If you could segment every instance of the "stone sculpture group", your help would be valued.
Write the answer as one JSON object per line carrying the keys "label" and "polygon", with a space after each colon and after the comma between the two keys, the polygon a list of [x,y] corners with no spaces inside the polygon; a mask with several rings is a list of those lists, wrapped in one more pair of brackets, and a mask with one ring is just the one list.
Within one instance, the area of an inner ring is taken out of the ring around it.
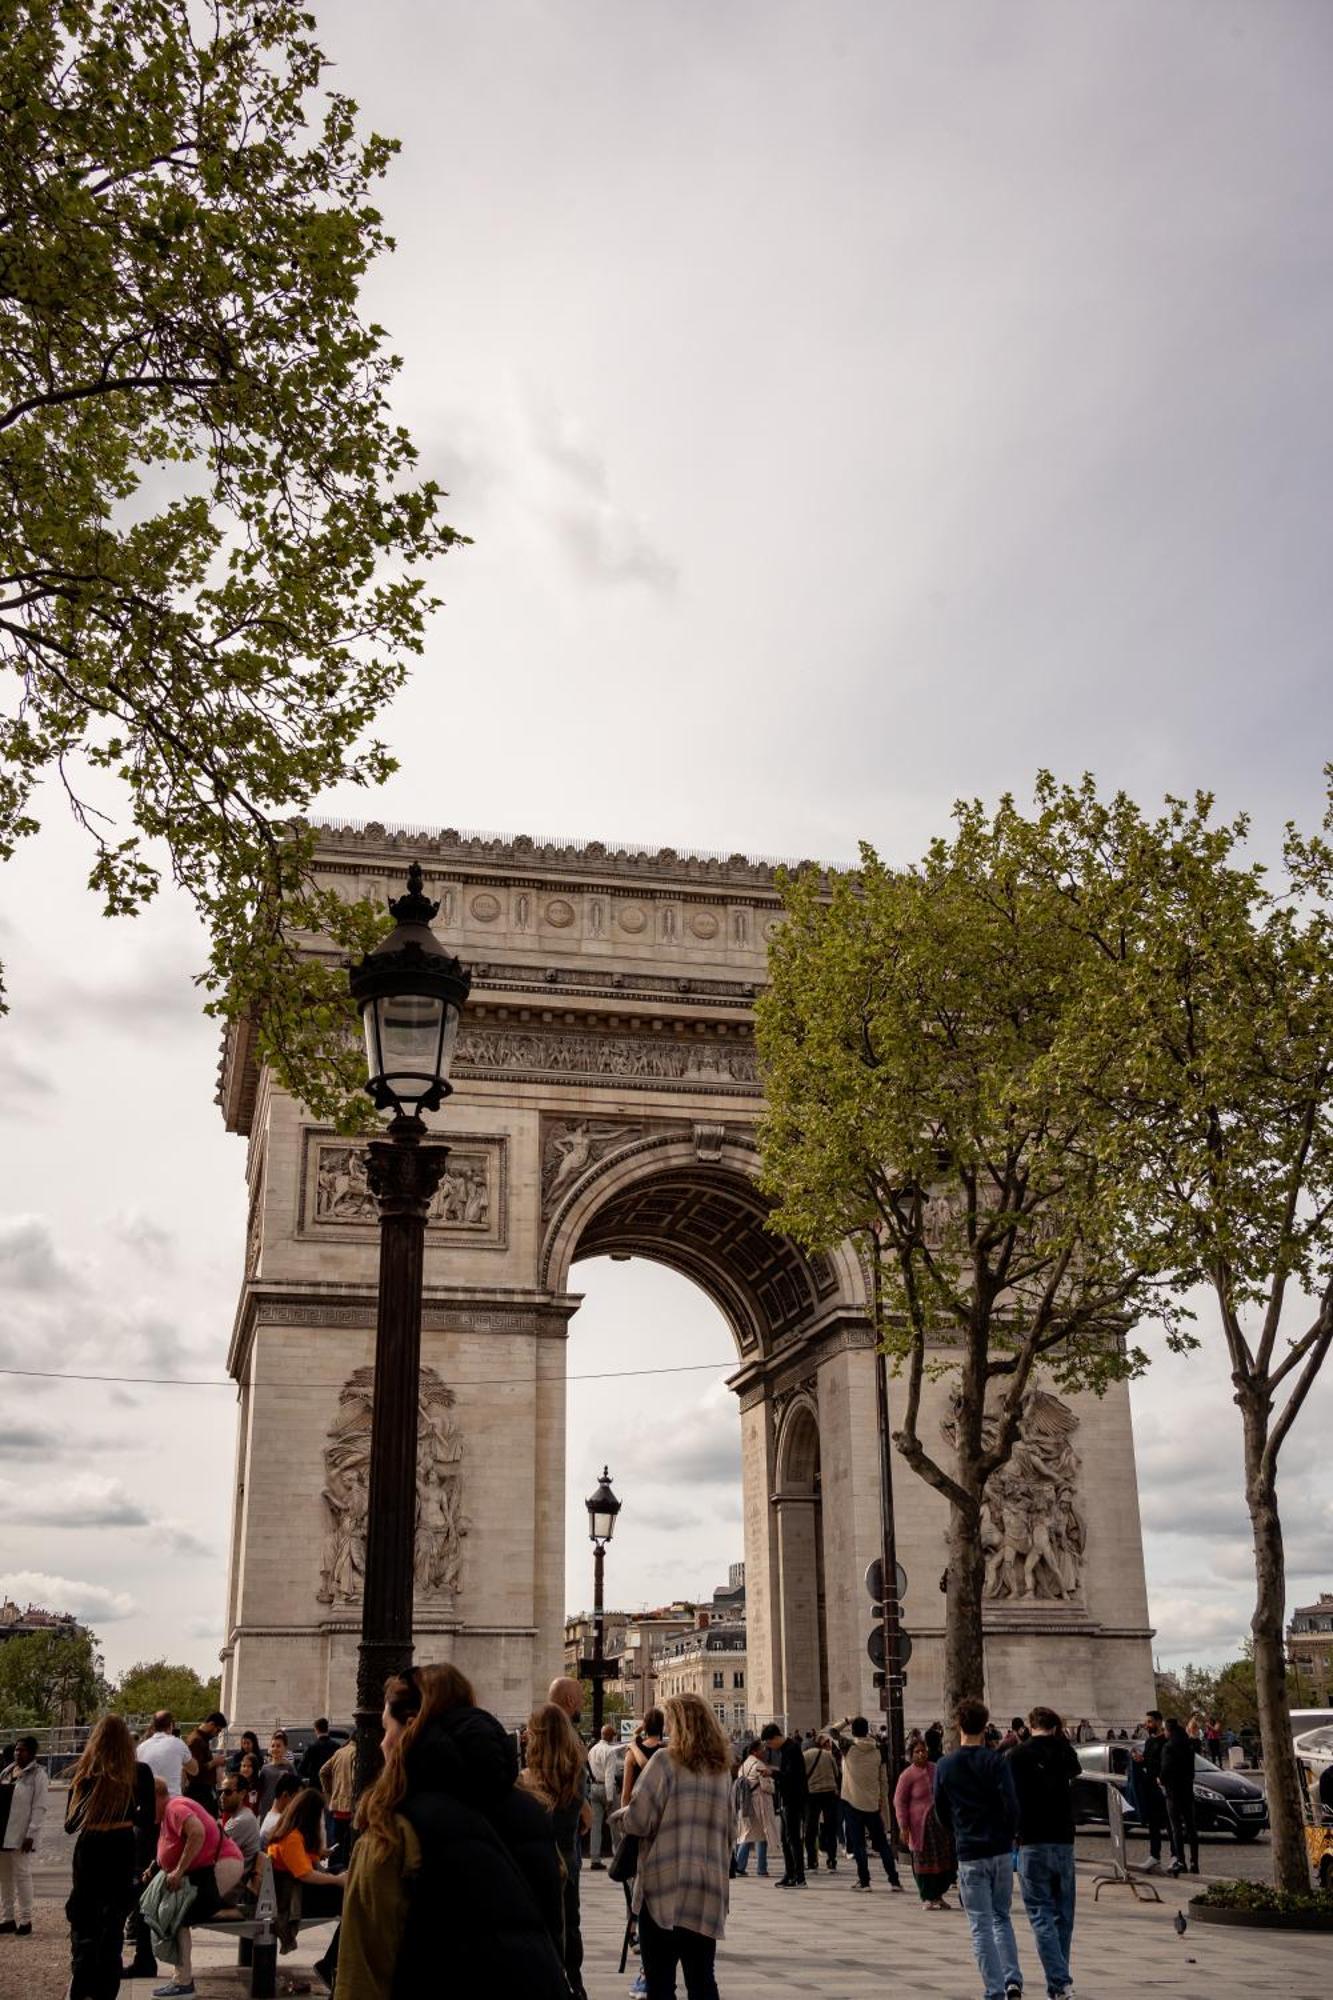
{"label": "stone sculpture group", "polygon": [[[463,1440],[452,1412],[456,1398],[432,1367],[421,1369],[418,1429],[417,1494],[415,1579],[418,1591],[426,1595],[458,1595],[462,1580],[462,1544],[469,1526],[461,1511]],[[364,1571],[374,1370],[363,1366],[344,1384],[324,1452],[326,1533],[318,1601],[324,1604],[347,1603],[360,1598]]]}

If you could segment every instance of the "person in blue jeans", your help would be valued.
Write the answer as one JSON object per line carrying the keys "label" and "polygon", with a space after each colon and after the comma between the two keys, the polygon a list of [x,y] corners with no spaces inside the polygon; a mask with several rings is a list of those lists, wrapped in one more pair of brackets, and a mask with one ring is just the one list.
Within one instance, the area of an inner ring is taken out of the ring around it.
{"label": "person in blue jeans", "polygon": [[937,1814],[952,1834],[958,1858],[959,1897],[968,1918],[975,1958],[982,1978],[985,2000],[1019,2000],[1024,1987],[1010,1914],[1013,1882],[1013,1848],[1018,1822],[1018,1803],[1008,1758],[984,1743],[990,1713],[983,1701],[968,1699],[959,1704],[955,1718],[961,1746],[940,1760],[936,1771],[934,1805]]}
{"label": "person in blue jeans", "polygon": [[1009,1766],[1018,1800],[1019,1873],[1022,1895],[1047,1984],[1048,2000],[1074,2000],[1070,1961],[1075,1905],[1074,1823],[1071,1784],[1082,1773],[1078,1756],[1064,1731],[1059,1714],[1040,1705],[1029,1713],[1030,1738],[1010,1754]]}

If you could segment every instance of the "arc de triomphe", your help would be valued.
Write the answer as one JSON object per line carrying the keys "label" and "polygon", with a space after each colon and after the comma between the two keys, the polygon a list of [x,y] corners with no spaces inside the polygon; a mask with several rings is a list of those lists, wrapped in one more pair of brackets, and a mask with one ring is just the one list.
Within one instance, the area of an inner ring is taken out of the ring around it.
{"label": "arc de triomphe", "polygon": [[[697,1281],[731,1327],[742,1450],[751,1712],[803,1726],[875,1706],[863,1574],[879,1543],[873,1358],[861,1269],[850,1247],[817,1257],[765,1229],[754,1136],[762,1107],[751,1012],[780,908],[771,865],[751,860],[386,830],[376,824],[323,830],[319,873],[349,897],[398,895],[410,859],[422,862],[440,934],[475,973],[453,1067],[455,1093],[434,1123],[453,1149],[428,1232],[425,1271],[416,1616],[420,1657],[456,1659],[495,1712],[517,1721],[561,1665],[564,1614],[565,1374],[576,1262],[603,1254],[651,1257]],[[248,1138],[249,1221],[245,1273],[228,1361],[240,1403],[222,1706],[246,1725],[352,1711],[378,1250],[376,1220],[356,1145],[319,1126],[258,1067],[244,1027],[225,1043],[218,1096],[228,1128]],[[987,1679],[992,1706],[1006,1716],[1041,1698],[1100,1722],[1128,1722],[1152,1699],[1150,1642],[1128,1395],[1120,1386],[1103,1397],[1034,1397],[1020,1464],[995,1502],[988,1530]],[[940,1704],[942,1504],[901,1467],[896,1481],[898,1552],[907,1572],[908,1719],[929,1720]],[[948,1380],[940,1381],[925,1423],[947,1421]]]}

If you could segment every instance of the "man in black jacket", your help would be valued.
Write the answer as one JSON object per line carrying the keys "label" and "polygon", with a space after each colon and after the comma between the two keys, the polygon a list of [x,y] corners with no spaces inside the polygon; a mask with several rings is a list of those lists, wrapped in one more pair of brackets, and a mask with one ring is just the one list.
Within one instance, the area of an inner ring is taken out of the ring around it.
{"label": "man in black jacket", "polygon": [[1056,1712],[1040,1705],[1029,1712],[1030,1735],[1011,1752],[1008,1762],[1018,1800],[1019,1875],[1023,1900],[1046,1979],[1050,2000],[1073,2000],[1070,1959],[1075,1903],[1074,1825],[1071,1784],[1083,1768]]}
{"label": "man in black jacket", "polygon": [[1189,1850],[1189,1873],[1199,1874],[1199,1840],[1194,1791],[1195,1765],[1195,1744],[1177,1718],[1170,1718],[1166,1725],[1166,1736],[1162,1754],[1161,1780],[1166,1802],[1172,1849],[1171,1874],[1185,1873],[1187,1845]]}
{"label": "man in black jacket", "polygon": [[1143,1872],[1154,1872],[1160,1867],[1163,1831],[1166,1825],[1166,1810],[1161,1781],[1161,1770],[1165,1739],[1163,1720],[1160,1711],[1152,1710],[1145,1715],[1145,1733],[1141,1755],[1132,1755],[1130,1774],[1131,1796],[1146,1826],[1149,1842],[1150,1857]]}
{"label": "man in black jacket", "polygon": [[761,1745],[771,1761],[777,1757],[775,1787],[780,1814],[784,1859],[784,1874],[776,1886],[783,1887],[806,1886],[803,1843],[806,1812],[809,1795],[808,1780],[800,1737],[787,1737],[777,1723],[770,1723],[761,1732]]}
{"label": "man in black jacket", "polygon": [[1013,1875],[1012,1848],[1019,1815],[1010,1759],[984,1743],[989,1713],[984,1703],[970,1699],[959,1704],[956,1717],[961,1747],[943,1758],[936,1769],[934,1810],[954,1839],[958,1860],[959,1897],[968,1918],[975,1958],[982,1977],[987,2000],[1019,2000],[1024,1986],[1010,1914]]}

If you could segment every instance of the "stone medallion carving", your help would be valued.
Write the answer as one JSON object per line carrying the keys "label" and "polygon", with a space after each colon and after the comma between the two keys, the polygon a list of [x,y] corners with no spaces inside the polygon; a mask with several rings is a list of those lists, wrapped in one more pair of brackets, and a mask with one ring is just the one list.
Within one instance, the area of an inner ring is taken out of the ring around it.
{"label": "stone medallion carving", "polygon": [[[1080,1589],[1087,1544],[1087,1526],[1076,1502],[1082,1461],[1072,1442],[1080,1423],[1076,1414],[1057,1396],[1038,1388],[1025,1397],[1018,1438],[1009,1461],[988,1480],[981,1537],[986,1559],[985,1596],[997,1602],[1070,1601]],[[945,1439],[953,1444],[957,1431],[952,1417],[941,1426]],[[988,1416],[984,1430],[988,1442],[994,1435],[996,1419]]]}
{"label": "stone medallion carving", "polygon": [[482,892],[472,897],[469,907],[472,915],[478,922],[489,923],[493,922],[500,916],[502,906],[498,897],[489,892]]}
{"label": "stone medallion carving", "polygon": [[623,907],[617,912],[617,920],[620,928],[628,934],[637,935],[643,932],[647,923],[646,912],[638,905],[631,904]]}
{"label": "stone medallion carving", "polygon": [[575,911],[573,905],[566,900],[557,898],[547,902],[544,913],[546,923],[555,928],[562,929],[570,927],[575,920]]}
{"label": "stone medallion carving", "polygon": [[544,1121],[542,1136],[542,1214],[547,1214],[589,1167],[642,1136],[644,1128],[640,1125],[557,1118]]}
{"label": "stone medallion carving", "polygon": [[719,919],[711,911],[698,911],[689,918],[689,929],[697,939],[707,941],[716,937],[720,928]]}
{"label": "stone medallion carving", "polygon": [[[419,1595],[457,1597],[461,1588],[462,1543],[469,1525],[461,1510],[464,1443],[453,1413],[456,1397],[432,1367],[420,1370],[415,1578]],[[345,1382],[324,1451],[325,1485],[321,1496],[325,1514],[325,1537],[318,1602],[328,1605],[351,1603],[360,1597],[364,1572],[374,1369],[362,1366]]]}

